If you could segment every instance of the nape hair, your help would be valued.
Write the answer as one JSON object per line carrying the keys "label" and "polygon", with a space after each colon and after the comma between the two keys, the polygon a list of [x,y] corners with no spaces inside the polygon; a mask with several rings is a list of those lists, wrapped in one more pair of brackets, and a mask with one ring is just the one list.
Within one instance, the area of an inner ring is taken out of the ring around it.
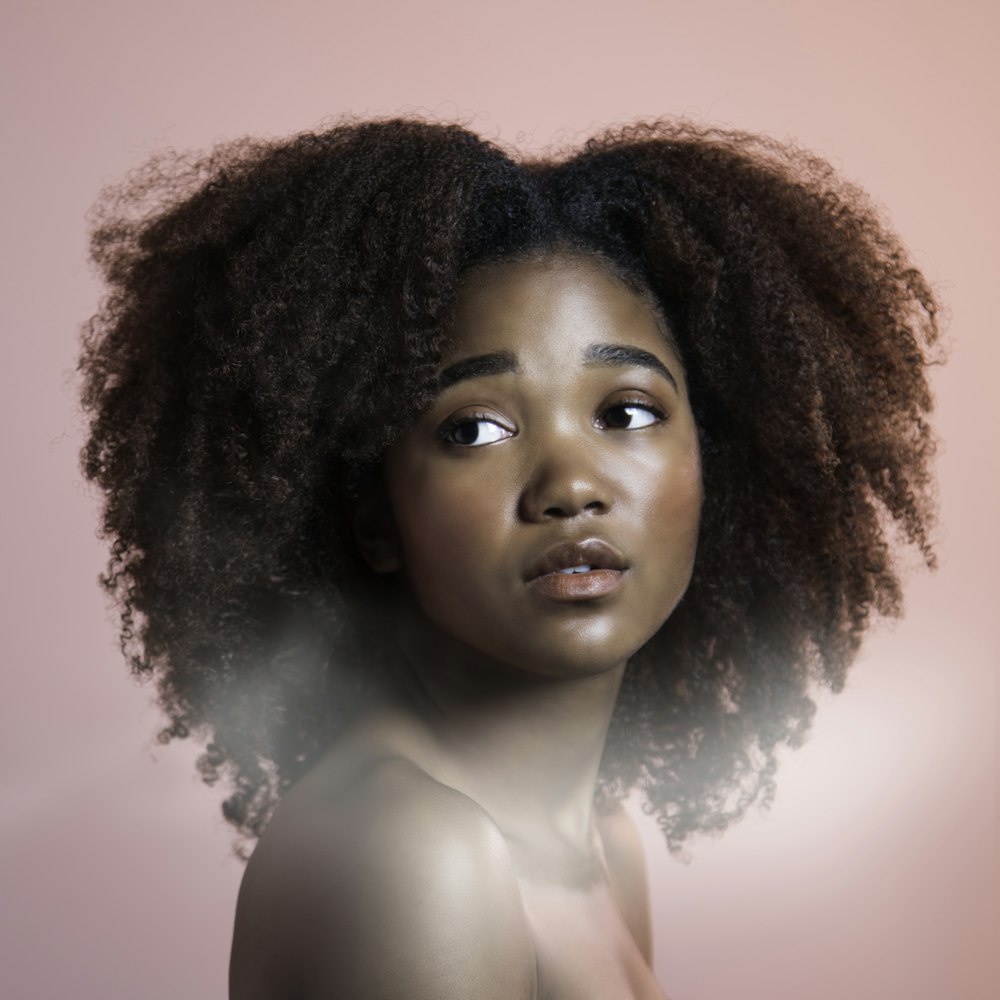
{"label": "nape hair", "polygon": [[309,768],[391,672],[384,583],[357,556],[346,515],[349,498],[377,486],[380,458],[432,397],[456,291],[468,270],[511,257],[555,251],[592,254],[657,302],[682,353],[702,446],[705,499],[698,555],[689,591],[665,625],[629,664],[612,724],[600,782],[604,799],[639,786],[674,849],[694,830],[717,831],[773,792],[776,751],[801,741],[812,717],[811,684],[840,688],[872,616],[901,613],[901,584],[893,559],[898,542],[912,543],[932,566],[931,398],[925,376],[938,331],[933,292],[866,196],[814,156],[762,137],[668,120],[610,131],[574,151],[543,158],[520,158],[458,126],[399,119],[350,122],[280,141],[239,140],[197,158],[165,153],[100,201],[92,247],[110,292],[84,332],[82,399],[91,423],[82,468],[104,492],[103,527],[112,549],[104,584],[121,610],[121,642],[136,675],[153,678],[167,719],[162,740],[196,734],[207,743],[199,765],[206,782],[227,779],[226,817],[247,838],[260,834],[283,790]]}

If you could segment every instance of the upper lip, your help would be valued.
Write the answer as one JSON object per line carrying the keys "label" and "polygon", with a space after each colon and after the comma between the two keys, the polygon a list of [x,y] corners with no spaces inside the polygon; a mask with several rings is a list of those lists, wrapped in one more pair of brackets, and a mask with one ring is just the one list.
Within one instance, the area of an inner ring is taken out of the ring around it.
{"label": "upper lip", "polygon": [[578,541],[567,541],[556,544],[545,550],[530,566],[527,575],[529,581],[547,574],[585,564],[598,569],[624,570],[628,567],[624,556],[615,547],[597,537]]}

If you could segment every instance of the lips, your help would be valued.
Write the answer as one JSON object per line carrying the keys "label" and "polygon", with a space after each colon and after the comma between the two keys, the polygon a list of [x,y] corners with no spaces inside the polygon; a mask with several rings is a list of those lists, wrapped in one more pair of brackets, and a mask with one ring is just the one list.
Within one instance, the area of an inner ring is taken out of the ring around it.
{"label": "lips", "polygon": [[627,566],[624,556],[615,548],[603,540],[595,539],[588,539],[576,542],[565,542],[555,545],[544,551],[530,567],[526,576],[529,582],[542,576],[580,566],[588,566],[593,569],[624,570]]}
{"label": "lips", "polygon": [[529,587],[541,595],[558,600],[591,600],[609,593],[617,587],[628,565],[622,553],[608,543],[598,539],[588,539],[577,542],[559,543],[544,551],[528,570],[526,577]]}

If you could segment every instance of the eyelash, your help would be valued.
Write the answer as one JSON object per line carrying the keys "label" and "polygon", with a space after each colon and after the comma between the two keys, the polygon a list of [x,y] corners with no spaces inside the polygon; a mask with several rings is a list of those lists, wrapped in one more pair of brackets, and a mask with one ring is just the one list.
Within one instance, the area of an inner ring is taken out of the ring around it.
{"label": "eyelash", "polygon": [[515,432],[486,413],[473,413],[454,418],[448,421],[437,430],[437,438],[449,447],[466,448],[482,447],[484,445],[475,443],[467,444],[452,440],[448,437],[460,427],[470,424],[484,422],[492,424],[503,429],[510,436],[514,436]]}
{"label": "eyelash", "polygon": [[[636,430],[662,422],[667,419],[667,413],[661,408],[644,399],[626,398],[604,408],[599,414],[598,425],[610,430]],[[504,430],[507,436],[497,440],[506,440],[518,433],[486,413],[480,412],[461,416],[448,421],[438,429],[436,436],[444,445],[455,448],[475,448],[498,442],[464,443],[450,439],[451,435],[459,428],[466,425],[483,422],[492,424]],[[602,418],[611,410],[638,409],[649,413],[656,419],[651,423],[639,428],[619,427],[607,427]]]}
{"label": "eyelash", "polygon": [[[637,409],[645,411],[651,414],[656,418],[654,423],[661,423],[667,419],[667,413],[660,407],[645,399],[627,398],[617,401],[611,405],[604,408],[601,412],[602,416],[612,410],[629,409]],[[642,429],[642,428],[608,428],[614,430]]]}

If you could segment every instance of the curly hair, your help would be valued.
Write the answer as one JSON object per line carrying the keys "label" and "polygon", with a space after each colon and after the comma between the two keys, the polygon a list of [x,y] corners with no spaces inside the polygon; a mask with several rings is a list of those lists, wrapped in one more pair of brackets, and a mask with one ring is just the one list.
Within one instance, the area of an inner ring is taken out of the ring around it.
{"label": "curly hair", "polygon": [[91,248],[110,293],[84,330],[82,399],[91,423],[82,469],[104,491],[103,528],[112,549],[103,583],[121,610],[121,644],[136,675],[154,678],[169,723],[160,740],[196,735],[207,743],[199,767],[206,782],[228,781],[224,815],[247,838],[259,836],[279,798],[379,689],[389,651],[379,654],[384,583],[359,559],[346,519],[346,503],[377,476],[381,457],[431,399],[457,289],[472,267],[560,248],[596,256],[659,304],[682,353],[702,450],[705,499],[694,575],[682,603],[627,668],[610,731],[599,788],[604,802],[639,786],[673,849],[695,830],[718,830],[773,793],[777,749],[801,742],[813,715],[812,684],[839,689],[873,614],[899,615],[902,593],[893,553],[910,542],[933,567],[930,397],[925,373],[938,332],[933,292],[865,195],[811,154],[753,135],[664,120],[611,131],[572,151],[538,159],[522,158],[457,126],[399,119],[347,122],[285,140],[230,142],[199,158],[162,154],[101,198]]}

